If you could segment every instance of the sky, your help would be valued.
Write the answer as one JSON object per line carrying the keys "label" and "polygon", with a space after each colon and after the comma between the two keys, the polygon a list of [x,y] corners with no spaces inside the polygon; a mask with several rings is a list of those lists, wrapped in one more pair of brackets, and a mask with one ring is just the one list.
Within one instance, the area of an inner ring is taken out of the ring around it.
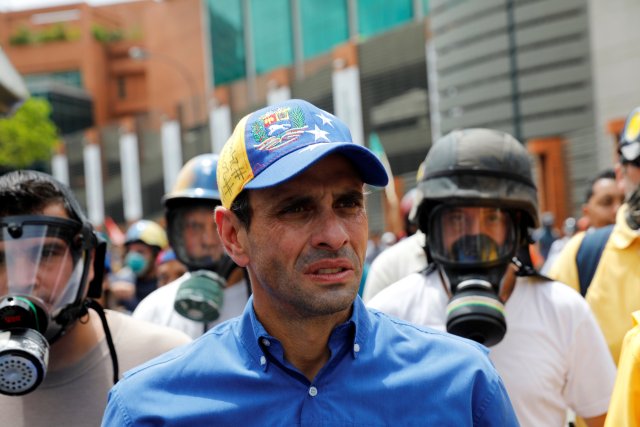
{"label": "sky", "polygon": [[130,0],[0,0],[0,12],[5,12],[30,9],[54,6],[68,4],[83,3],[87,3],[95,6],[126,1],[132,1]]}

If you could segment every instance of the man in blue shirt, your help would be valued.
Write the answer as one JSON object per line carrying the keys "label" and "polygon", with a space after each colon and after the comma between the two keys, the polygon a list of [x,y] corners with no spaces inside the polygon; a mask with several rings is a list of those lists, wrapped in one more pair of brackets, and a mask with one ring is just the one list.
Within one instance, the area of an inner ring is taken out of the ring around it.
{"label": "man in blue shirt", "polygon": [[218,165],[218,185],[223,203],[215,212],[218,232],[228,254],[249,272],[253,293],[242,316],[221,324],[190,344],[131,371],[111,391],[103,426],[184,425],[244,426],[248,425],[353,426],[411,425],[502,426],[519,425],[502,382],[488,358],[486,348],[465,339],[420,327],[366,309],[357,294],[366,247],[368,228],[363,183],[382,187],[389,182],[383,166],[369,150],[352,142],[348,128],[336,117],[302,100],[291,100],[252,113],[241,120],[222,151]]}

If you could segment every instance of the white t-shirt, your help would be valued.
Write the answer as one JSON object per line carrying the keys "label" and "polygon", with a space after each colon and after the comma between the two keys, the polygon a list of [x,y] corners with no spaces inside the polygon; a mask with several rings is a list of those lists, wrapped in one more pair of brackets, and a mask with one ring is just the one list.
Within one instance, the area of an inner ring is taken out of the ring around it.
{"label": "white t-shirt", "polygon": [[372,263],[368,271],[363,292],[363,299],[365,303],[372,299],[381,290],[414,272],[418,272],[427,266],[426,254],[424,250],[425,240],[425,234],[418,230],[416,233],[400,241],[386,249],[377,256]]}
{"label": "white t-shirt", "polygon": [[224,296],[223,303],[219,318],[212,322],[206,324],[194,321],[184,317],[174,310],[174,303],[179,286],[189,277],[188,273],[176,280],[155,290],[140,302],[132,314],[134,318],[145,320],[155,324],[171,327],[180,330],[195,339],[214,326],[224,321],[242,314],[248,299],[248,291],[246,281],[242,280],[224,289]]}
{"label": "white t-shirt", "polygon": [[[501,342],[490,348],[490,356],[502,378],[520,422],[524,426],[563,426],[567,409],[571,409],[580,416],[587,418],[601,415],[607,411],[615,377],[615,366],[603,336],[588,305],[578,293],[562,283],[520,276],[505,306],[507,333]],[[368,306],[408,321],[446,331],[446,308],[449,298],[437,271],[428,274],[413,274],[382,291],[369,302]]]}

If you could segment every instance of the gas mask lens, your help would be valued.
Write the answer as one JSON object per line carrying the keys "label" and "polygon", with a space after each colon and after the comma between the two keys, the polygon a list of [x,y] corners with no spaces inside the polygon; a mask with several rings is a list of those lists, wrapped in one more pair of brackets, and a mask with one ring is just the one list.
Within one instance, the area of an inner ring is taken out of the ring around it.
{"label": "gas mask lens", "polygon": [[192,270],[205,269],[212,269],[225,252],[218,237],[212,206],[191,206],[172,208],[169,217],[169,234],[171,245],[176,253],[177,258]]}
{"label": "gas mask lens", "polygon": [[435,260],[445,263],[452,263],[463,266],[492,264],[504,259],[510,260],[516,246],[515,228],[509,213],[500,208],[475,206],[471,207],[451,206],[444,206],[433,211],[429,232],[429,248]]}

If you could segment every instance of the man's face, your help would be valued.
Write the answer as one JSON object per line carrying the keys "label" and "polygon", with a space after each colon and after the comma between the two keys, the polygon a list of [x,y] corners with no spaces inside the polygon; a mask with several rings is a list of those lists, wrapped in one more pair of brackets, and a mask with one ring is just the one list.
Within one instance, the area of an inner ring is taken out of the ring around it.
{"label": "man's face", "polygon": [[[463,237],[468,236],[478,236],[483,235],[489,237],[497,246],[495,249],[504,245],[506,240],[510,222],[509,217],[505,212],[497,208],[489,207],[450,207],[443,210],[441,214],[441,221],[440,221],[443,246],[449,254],[463,250],[463,246],[454,250],[454,245],[459,245]],[[497,254],[491,254],[497,256]]]}
{"label": "man's face", "polygon": [[[69,282],[74,269],[74,263],[70,247],[70,242],[59,237],[47,235],[42,237],[22,238],[14,240],[0,240],[0,297],[10,293],[35,296],[51,306],[57,304]],[[56,203],[48,206],[41,212],[35,214],[70,219],[62,204]]]}
{"label": "man's face", "polygon": [[332,154],[291,180],[271,188],[250,191],[249,196],[253,216],[249,230],[242,229],[237,237],[246,250],[254,293],[254,306],[273,313],[285,313],[306,318],[336,314],[348,315],[359,286],[366,247],[368,226],[364,203],[363,182],[350,162],[342,156]]}
{"label": "man's face", "polygon": [[583,208],[583,213],[588,217],[590,226],[595,227],[601,227],[615,223],[616,212],[624,200],[624,195],[614,179],[607,178],[603,178],[596,181],[593,185],[591,197]]}
{"label": "man's face", "polygon": [[184,213],[184,227],[183,232],[184,244],[186,252],[190,258],[195,260],[210,259],[215,261],[220,259],[224,252],[216,228],[215,220],[212,209],[204,207],[196,207]]}

